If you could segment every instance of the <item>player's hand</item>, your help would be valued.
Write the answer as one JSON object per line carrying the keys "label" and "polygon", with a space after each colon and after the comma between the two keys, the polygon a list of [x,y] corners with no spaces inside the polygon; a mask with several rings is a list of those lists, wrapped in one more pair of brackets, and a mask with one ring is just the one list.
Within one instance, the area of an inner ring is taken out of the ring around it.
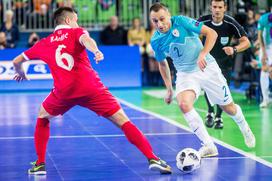
{"label": "player's hand", "polygon": [[98,51],[95,52],[94,55],[95,56],[94,59],[96,61],[96,65],[97,64],[104,59],[104,56],[102,52],[98,50]]}
{"label": "player's hand", "polygon": [[269,71],[269,67],[266,65],[262,65],[261,70],[264,72],[268,72]]}
{"label": "player's hand", "polygon": [[197,63],[198,65],[202,72],[203,70],[204,72],[205,67],[206,69],[207,63],[205,59],[205,55],[201,53],[199,54],[201,55],[199,55]]}
{"label": "player's hand", "polygon": [[229,56],[234,54],[234,50],[233,47],[228,46],[223,48],[222,48],[227,55],[229,55]]}
{"label": "player's hand", "polygon": [[164,100],[166,104],[170,104],[172,102],[173,96],[173,89],[168,89],[166,94]]}
{"label": "player's hand", "polygon": [[25,73],[16,73],[13,79],[14,80],[18,82],[20,82],[24,80],[30,80],[26,77]]}
{"label": "player's hand", "polygon": [[257,61],[253,59],[250,63],[249,63],[252,68],[256,69],[258,66],[258,62]]}

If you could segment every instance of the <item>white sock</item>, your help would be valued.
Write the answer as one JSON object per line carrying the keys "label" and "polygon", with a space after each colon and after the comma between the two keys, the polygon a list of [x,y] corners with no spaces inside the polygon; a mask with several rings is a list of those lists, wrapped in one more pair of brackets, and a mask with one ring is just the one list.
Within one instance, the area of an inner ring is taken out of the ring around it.
{"label": "white sock", "polygon": [[196,109],[192,109],[191,111],[184,114],[184,117],[187,122],[189,125],[191,129],[204,144],[207,145],[214,144],[213,141],[209,135],[203,123],[203,121],[201,117],[199,115],[195,110]]}
{"label": "white sock", "polygon": [[261,71],[260,79],[261,91],[262,91],[263,101],[268,102],[269,98],[269,73],[267,72]]}
{"label": "white sock", "polygon": [[248,125],[243,114],[241,109],[239,105],[235,104],[235,105],[237,109],[237,111],[235,115],[230,115],[230,116],[235,122],[239,127],[242,132],[245,131],[246,131],[246,130],[248,126]]}

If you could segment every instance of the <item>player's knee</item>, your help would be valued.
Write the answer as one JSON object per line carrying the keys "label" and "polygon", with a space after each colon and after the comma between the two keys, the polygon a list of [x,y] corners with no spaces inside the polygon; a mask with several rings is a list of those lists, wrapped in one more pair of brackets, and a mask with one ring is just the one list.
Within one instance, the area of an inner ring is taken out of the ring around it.
{"label": "player's knee", "polygon": [[187,101],[181,101],[180,103],[179,101],[179,106],[182,112],[185,113],[189,112],[192,108],[192,104],[191,104]]}
{"label": "player's knee", "polygon": [[120,127],[128,121],[129,119],[125,113],[121,108],[120,110],[116,112],[116,113],[109,117],[106,117],[113,122],[113,123],[119,127]]}
{"label": "player's knee", "polygon": [[53,117],[53,116],[48,113],[41,104],[40,110],[39,108],[38,118],[44,118],[49,119]]}

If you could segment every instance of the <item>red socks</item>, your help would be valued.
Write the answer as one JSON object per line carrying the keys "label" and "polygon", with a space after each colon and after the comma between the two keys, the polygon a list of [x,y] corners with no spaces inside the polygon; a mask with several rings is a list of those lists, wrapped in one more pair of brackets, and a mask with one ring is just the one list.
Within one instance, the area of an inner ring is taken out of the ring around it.
{"label": "red socks", "polygon": [[128,140],[138,148],[148,159],[152,159],[159,160],[159,158],[153,153],[152,148],[150,144],[146,138],[142,133],[132,122],[128,121],[129,122],[124,123],[121,128],[123,131]]}
{"label": "red socks", "polygon": [[[150,144],[146,138],[142,133],[132,122],[129,121],[124,124],[123,124],[121,128],[123,131],[128,140],[133,144],[149,159],[153,159],[158,160],[159,158],[153,153],[152,148]],[[37,120],[35,134],[34,133],[36,151],[38,158],[36,164],[45,163],[45,161],[46,149],[49,138],[50,132],[49,124],[49,120],[45,118],[38,118]]]}
{"label": "red socks", "polygon": [[35,131],[34,136],[36,151],[38,158],[37,162],[36,163],[37,165],[41,163],[45,163],[45,161],[46,149],[49,138],[50,132],[49,124],[49,120],[45,118],[37,118],[36,128]]}

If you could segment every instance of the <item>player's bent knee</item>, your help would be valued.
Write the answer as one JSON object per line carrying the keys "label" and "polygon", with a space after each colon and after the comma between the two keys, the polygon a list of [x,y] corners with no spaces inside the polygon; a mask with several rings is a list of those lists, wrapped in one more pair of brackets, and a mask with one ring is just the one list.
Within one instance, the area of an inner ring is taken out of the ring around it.
{"label": "player's bent knee", "polygon": [[42,105],[41,105],[38,115],[39,118],[45,118],[49,119],[55,116],[50,115],[44,108]]}
{"label": "player's bent knee", "polygon": [[106,118],[108,119],[113,122],[113,123],[119,127],[120,127],[125,123],[128,121],[129,121],[129,119],[123,110],[124,109],[120,109],[120,110],[116,112],[116,113],[109,117]]}
{"label": "player's bent knee", "polygon": [[179,107],[183,113],[185,113],[189,112],[192,108],[193,106],[189,103],[186,101],[182,101],[179,103]]}

